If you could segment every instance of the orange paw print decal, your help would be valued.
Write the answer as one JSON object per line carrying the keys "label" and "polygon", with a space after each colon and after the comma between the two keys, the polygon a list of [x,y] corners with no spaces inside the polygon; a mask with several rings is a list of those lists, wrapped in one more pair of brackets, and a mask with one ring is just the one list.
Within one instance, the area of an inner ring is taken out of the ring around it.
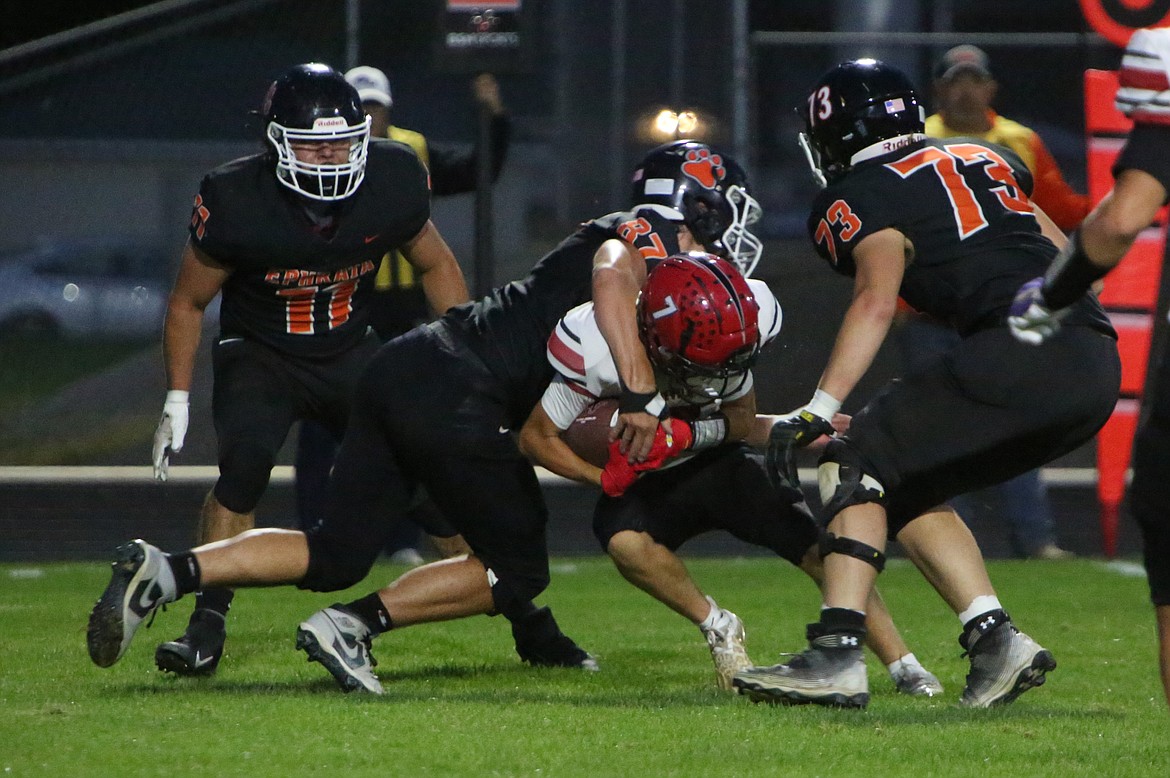
{"label": "orange paw print decal", "polygon": [[725,172],[720,155],[714,154],[707,148],[687,151],[686,160],[681,168],[686,175],[695,180],[706,189],[713,189],[725,176]]}

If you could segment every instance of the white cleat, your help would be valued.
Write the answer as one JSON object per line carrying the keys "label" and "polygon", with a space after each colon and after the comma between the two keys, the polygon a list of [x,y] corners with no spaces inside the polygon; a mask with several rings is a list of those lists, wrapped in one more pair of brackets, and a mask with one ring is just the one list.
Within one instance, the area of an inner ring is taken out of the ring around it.
{"label": "white cleat", "polygon": [[344,692],[364,690],[374,694],[383,694],[383,687],[372,669],[377,664],[370,651],[372,636],[363,622],[337,603],[315,613],[299,625],[296,634],[296,649],[305,651],[309,660],[322,664],[334,677]]}
{"label": "white cleat", "polygon": [[930,697],[941,696],[944,690],[942,685],[935,675],[920,665],[912,665],[908,667],[903,667],[893,678],[896,689],[899,693],[911,696],[921,696]]}
{"label": "white cleat", "polygon": [[869,700],[867,672],[859,637],[847,634],[825,634],[812,639],[808,648],[792,657],[787,663],[766,667],[753,667],[737,673],[733,679],[734,687],[754,701],[785,704],[814,704],[834,707],[865,708]]}
{"label": "white cleat", "polygon": [[716,673],[716,682],[719,689],[726,691],[733,691],[732,680],[737,673],[753,666],[744,646],[746,635],[744,627],[738,615],[724,609],[723,613],[728,617],[723,625],[707,630],[702,630],[709,646]]}
{"label": "white cleat", "polygon": [[123,656],[143,620],[152,614],[160,607],[177,599],[177,586],[166,555],[156,547],[139,539],[118,547],[114,555],[111,580],[91,611],[87,631],[87,647],[92,661],[100,667],[111,667]]}

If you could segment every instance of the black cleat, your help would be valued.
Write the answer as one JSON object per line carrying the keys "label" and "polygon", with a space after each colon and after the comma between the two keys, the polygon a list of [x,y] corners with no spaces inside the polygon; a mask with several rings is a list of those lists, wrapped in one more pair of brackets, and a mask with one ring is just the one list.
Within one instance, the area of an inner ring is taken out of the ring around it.
{"label": "black cleat", "polygon": [[600,670],[597,660],[561,631],[548,607],[543,607],[511,624],[517,653],[524,662],[535,667],[554,667],[577,668],[593,672]]}
{"label": "black cleat", "polygon": [[156,648],[155,661],[159,670],[183,676],[209,676],[215,673],[223,653],[226,636],[224,615],[209,609],[201,608],[194,611],[184,634],[175,640],[163,643]]}

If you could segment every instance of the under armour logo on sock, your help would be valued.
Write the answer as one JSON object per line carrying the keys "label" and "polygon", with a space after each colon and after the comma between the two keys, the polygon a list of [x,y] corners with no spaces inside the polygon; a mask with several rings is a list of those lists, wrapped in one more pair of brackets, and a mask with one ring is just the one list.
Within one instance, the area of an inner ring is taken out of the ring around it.
{"label": "under armour logo on sock", "polygon": [[840,640],[842,646],[855,647],[859,645],[858,637],[853,636],[842,636]]}

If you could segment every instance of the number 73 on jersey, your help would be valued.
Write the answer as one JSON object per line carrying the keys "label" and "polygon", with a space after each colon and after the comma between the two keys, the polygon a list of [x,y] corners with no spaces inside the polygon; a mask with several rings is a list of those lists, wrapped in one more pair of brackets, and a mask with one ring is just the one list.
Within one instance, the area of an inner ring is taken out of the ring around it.
{"label": "number 73 on jersey", "polygon": [[[934,174],[941,183],[950,205],[960,240],[968,238],[989,225],[987,217],[967,179],[973,175],[985,175],[994,185],[989,189],[1003,209],[1022,214],[1033,214],[1033,206],[1018,184],[1010,164],[998,153],[980,144],[956,143],[939,147],[927,145],[883,166],[905,179],[916,174]],[[848,242],[862,229],[862,221],[844,200],[839,199],[831,204],[815,229],[814,238],[818,244],[825,243],[834,264],[837,259],[832,230],[834,226],[839,228],[838,236],[841,242]]]}

